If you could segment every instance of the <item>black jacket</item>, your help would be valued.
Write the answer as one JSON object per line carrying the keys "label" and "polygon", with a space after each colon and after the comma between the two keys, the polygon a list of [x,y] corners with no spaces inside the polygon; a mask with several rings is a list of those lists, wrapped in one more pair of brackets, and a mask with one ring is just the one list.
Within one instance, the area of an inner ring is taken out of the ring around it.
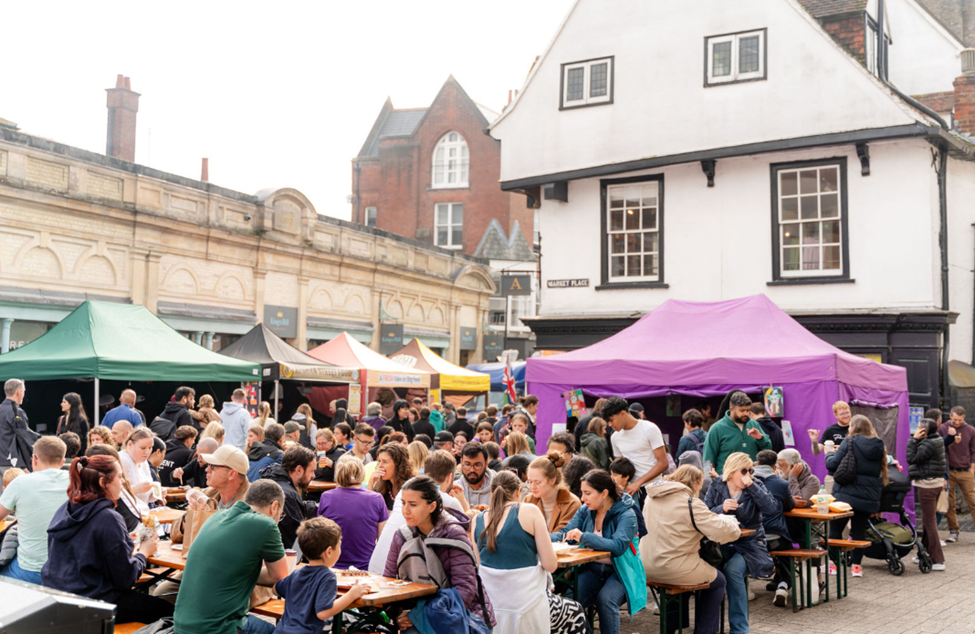
{"label": "black jacket", "polygon": [[187,463],[182,467],[183,471],[182,483],[177,480],[177,485],[188,485],[192,487],[204,489],[207,487],[206,478],[206,465],[200,465],[198,460],[195,455],[190,457]]}
{"label": "black jacket", "polygon": [[854,482],[846,485],[834,483],[833,494],[837,500],[848,503],[857,511],[869,513],[879,513],[883,485],[880,477],[885,456],[884,441],[877,437],[855,436],[844,439],[837,451],[826,454],[825,461],[829,473],[834,473],[847,451],[854,451],[857,465],[857,474]]}
{"label": "black jacket", "polygon": [[185,406],[179,402],[171,401],[166,404],[163,411],[159,416],[175,423],[176,428],[186,425],[194,427],[198,432],[202,432],[203,428],[195,421]]}
{"label": "black jacket", "polygon": [[415,435],[413,425],[409,420],[409,418],[402,420],[398,419],[394,416],[385,423],[396,431],[404,433],[407,437],[408,442],[413,442]]}
{"label": "black jacket", "polygon": [[34,442],[41,436],[29,428],[27,415],[21,407],[14,401],[8,398],[0,404],[0,467],[6,467],[15,466],[19,468],[30,468]]}
{"label": "black jacket", "polygon": [[947,463],[944,440],[936,434],[919,441],[912,436],[908,441],[906,452],[909,475],[912,481],[933,478],[944,478]]}
{"label": "black jacket", "polygon": [[335,465],[341,456],[346,453],[345,447],[337,446],[326,453],[326,457],[332,461],[332,466],[325,468],[317,468],[315,474],[315,480],[319,480],[329,482],[334,482],[334,471]]}
{"label": "black jacket", "polygon": [[456,436],[457,432],[464,431],[468,441],[474,440],[475,428],[470,422],[465,419],[458,418],[454,423],[446,429]]}
{"label": "black jacket", "polygon": [[432,442],[436,436],[436,431],[433,425],[429,421],[429,419],[420,419],[413,423],[413,430],[415,435],[426,434]]}
{"label": "black jacket", "polygon": [[770,417],[763,417],[756,420],[771,442],[772,450],[778,453],[785,448],[783,432],[777,423]]}
{"label": "black jacket", "polygon": [[248,454],[249,461],[255,462],[265,457],[269,457],[273,460],[277,461],[283,452],[280,446],[268,440],[264,440],[252,444]]}
{"label": "black jacket", "polygon": [[285,495],[284,512],[278,525],[285,548],[292,548],[297,538],[297,529],[303,520],[312,518],[317,515],[317,504],[312,501],[305,501],[294,485],[289,474],[285,470],[281,464],[275,463],[263,469],[260,473],[261,479],[268,479],[276,482],[283,488]]}
{"label": "black jacket", "polygon": [[166,443],[166,455],[159,468],[160,483],[165,487],[180,486],[180,482],[172,478],[172,471],[187,464],[192,456],[192,450],[185,445],[183,441],[172,439]]}
{"label": "black jacket", "polygon": [[42,570],[41,576],[44,586],[90,598],[114,603],[120,594],[131,589],[147,566],[147,560],[143,554],[133,554],[134,546],[121,516],[113,510],[113,502],[106,498],[99,498],[88,504],[76,505],[66,502],[57,510],[48,529],[48,545],[49,557]]}
{"label": "black jacket", "polygon": [[77,455],[85,455],[88,447],[88,434],[90,430],[90,424],[86,419],[79,417],[69,422],[65,421],[66,415],[59,418],[56,434],[60,435],[67,432],[72,432],[78,435],[81,443],[81,447]]}

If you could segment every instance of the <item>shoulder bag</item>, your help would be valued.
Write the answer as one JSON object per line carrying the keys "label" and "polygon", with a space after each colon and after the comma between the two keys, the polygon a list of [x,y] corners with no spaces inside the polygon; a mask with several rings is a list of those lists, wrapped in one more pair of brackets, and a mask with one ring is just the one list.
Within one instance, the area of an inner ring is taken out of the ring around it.
{"label": "shoulder bag", "polygon": [[693,526],[696,531],[702,534],[699,550],[699,555],[701,559],[713,567],[718,568],[722,565],[724,555],[720,544],[709,539],[703,533],[697,526],[694,517],[692,505],[693,498],[688,497],[688,507],[691,520]]}
{"label": "shoulder bag", "polygon": [[849,485],[854,483],[857,475],[857,461],[855,455],[855,447],[854,443],[851,439],[848,444],[848,450],[844,455],[833,474],[833,479],[835,483],[842,485]]}

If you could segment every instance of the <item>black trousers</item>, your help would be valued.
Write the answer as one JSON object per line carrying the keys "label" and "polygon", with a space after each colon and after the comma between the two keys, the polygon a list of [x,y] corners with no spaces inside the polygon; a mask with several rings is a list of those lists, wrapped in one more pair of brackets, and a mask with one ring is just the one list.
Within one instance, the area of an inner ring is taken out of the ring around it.
{"label": "black trousers", "polygon": [[[853,540],[864,540],[869,523],[870,513],[861,511],[854,509],[851,526],[850,535]],[[842,539],[842,535],[847,523],[852,518],[844,518],[840,520],[834,520],[830,522],[829,539]],[[863,557],[863,549],[854,549],[851,553],[851,558],[852,564],[859,565]],[[837,549],[830,548],[830,556],[835,560],[837,555]]]}
{"label": "black trousers", "polygon": [[115,623],[125,623],[132,622],[151,623],[163,618],[173,615],[174,606],[165,600],[151,596],[145,593],[130,589],[122,593],[115,601],[117,607]]}
{"label": "black trousers", "polygon": [[[785,582],[790,589],[793,581],[787,564],[778,558],[774,556],[775,570],[774,581],[778,583]],[[791,537],[777,537],[768,541],[767,545],[767,549],[770,553],[774,551],[793,550],[794,546]]]}

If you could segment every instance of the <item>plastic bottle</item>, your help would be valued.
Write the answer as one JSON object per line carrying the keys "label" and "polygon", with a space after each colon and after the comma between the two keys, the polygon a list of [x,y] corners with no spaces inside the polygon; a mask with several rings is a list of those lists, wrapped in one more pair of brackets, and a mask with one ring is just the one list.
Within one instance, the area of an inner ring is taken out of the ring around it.
{"label": "plastic bottle", "polygon": [[816,509],[819,514],[827,514],[829,511],[829,501],[825,486],[822,485],[818,493],[815,497]]}

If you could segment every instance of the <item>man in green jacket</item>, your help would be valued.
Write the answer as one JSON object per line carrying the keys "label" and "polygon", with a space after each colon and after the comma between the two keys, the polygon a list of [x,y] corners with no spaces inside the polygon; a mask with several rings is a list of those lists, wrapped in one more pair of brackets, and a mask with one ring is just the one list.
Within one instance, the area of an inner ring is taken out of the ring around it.
{"label": "man in green jacket", "polygon": [[734,452],[745,452],[754,461],[759,451],[771,448],[771,442],[762,430],[759,424],[748,417],[751,400],[744,392],[735,392],[731,397],[729,404],[730,408],[723,418],[716,422],[709,431],[704,445],[703,460],[711,462],[716,472],[720,475],[726,459]]}

